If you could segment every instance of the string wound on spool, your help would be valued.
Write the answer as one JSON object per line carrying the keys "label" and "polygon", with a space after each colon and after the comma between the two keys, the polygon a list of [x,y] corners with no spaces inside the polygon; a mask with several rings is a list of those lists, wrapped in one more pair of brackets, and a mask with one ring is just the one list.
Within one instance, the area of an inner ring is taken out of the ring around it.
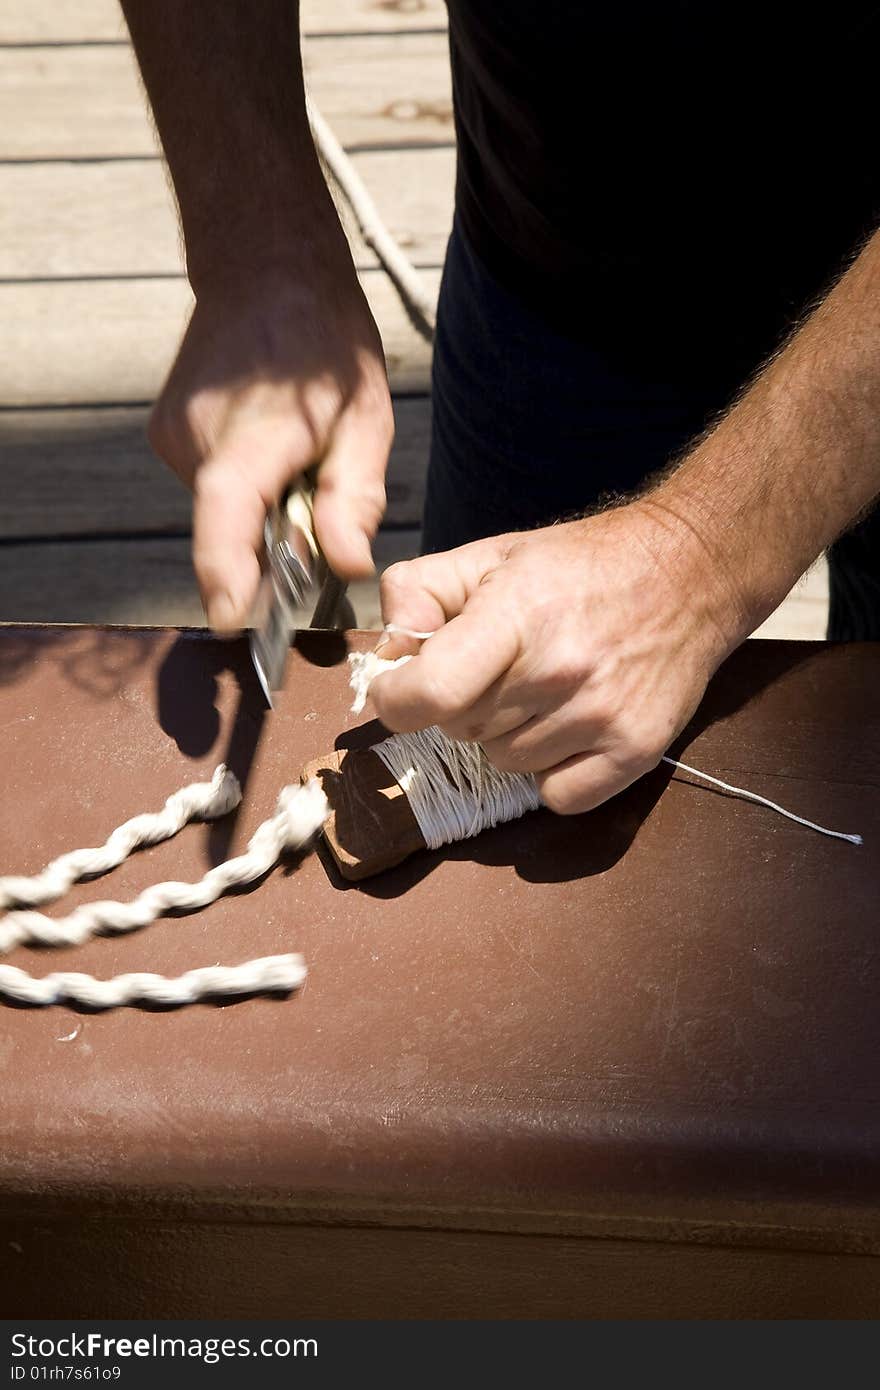
{"label": "string wound on spool", "polygon": [[[535,778],[528,774],[503,773],[494,768],[479,745],[451,740],[437,727],[410,734],[395,735],[372,749],[404,791],[426,845],[433,848],[473,836],[485,828],[515,819],[542,803]],[[861,835],[829,829],[747,789],[728,783],[665,755],[660,760],[727,793],[757,803],[790,820],[823,835],[861,846]],[[356,696],[351,711],[357,714],[364,709],[371,682],[378,676],[412,659],[408,654],[393,660],[382,659],[377,650],[349,655],[351,669],[350,684]],[[433,635],[389,625],[384,629],[422,641]]]}
{"label": "string wound on spool", "polygon": [[374,746],[373,751],[387,767],[406,795],[427,847],[432,849],[477,835],[483,830],[518,818],[541,805],[536,780],[530,775],[499,772],[488,760],[479,744],[455,742],[435,726],[412,734],[394,736]]}

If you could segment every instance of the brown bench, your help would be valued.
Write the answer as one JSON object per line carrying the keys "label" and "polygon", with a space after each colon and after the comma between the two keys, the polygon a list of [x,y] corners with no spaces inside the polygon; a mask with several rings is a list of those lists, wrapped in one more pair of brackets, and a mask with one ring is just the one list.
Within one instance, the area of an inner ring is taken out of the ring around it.
{"label": "brown bench", "polygon": [[[877,1316],[880,1299],[880,648],[751,642],[726,664],[677,750],[695,766],[753,788],[820,822],[865,835],[863,848],[820,837],[756,807],[657,771],[593,815],[565,820],[543,812],[357,886],[344,886],[316,853],[194,916],[168,918],[135,934],[56,952],[17,949],[8,960],[41,975],[55,968],[176,974],[195,966],[301,949],[311,970],[300,995],[158,1012],[131,1008],[104,1014],[0,1006],[0,1300],[6,1316]],[[226,759],[246,782],[244,805],[233,823],[189,826],[173,841],[135,856],[104,881],[78,886],[52,914],[94,897],[126,897],[164,877],[192,878],[242,844],[305,762],[344,739],[365,738],[350,716],[341,638],[313,636],[294,652],[281,708],[264,718],[244,646],[166,630],[0,629],[0,872],[34,872],[62,850],[102,841],[111,828]]]}

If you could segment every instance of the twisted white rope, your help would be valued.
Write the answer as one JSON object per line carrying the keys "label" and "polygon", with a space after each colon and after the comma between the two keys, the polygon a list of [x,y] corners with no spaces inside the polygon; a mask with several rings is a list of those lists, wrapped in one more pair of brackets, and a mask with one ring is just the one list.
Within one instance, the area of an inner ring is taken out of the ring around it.
{"label": "twisted white rope", "polygon": [[[501,773],[492,766],[479,744],[453,741],[435,726],[417,733],[396,735],[373,748],[405,792],[426,846],[433,848],[473,836],[485,828],[514,819],[542,804],[535,779],[531,774]],[[794,822],[823,835],[862,845],[862,836],[829,829],[796,814],[758,794],[728,783],[664,755],[660,760],[730,793],[764,806]],[[373,651],[350,654],[350,685],[355,695],[352,713],[362,712],[370,686],[375,677],[412,659],[409,655],[387,661]],[[387,629],[422,641],[432,635],[389,625]]]}
{"label": "twisted white rope", "polygon": [[100,932],[124,933],[146,925],[171,909],[190,911],[209,905],[232,887],[248,883],[264,875],[277,861],[283,850],[299,848],[311,837],[326,817],[327,800],[318,782],[314,779],[304,786],[287,786],[280,792],[275,815],[259,826],[243,854],[212,868],[196,883],[169,881],[148,888],[131,902],[99,901],[81,905],[67,917],[55,920],[35,911],[11,912],[0,925],[0,954],[22,943],[56,946],[78,945]]}
{"label": "twisted white rope", "polygon": [[369,191],[328,123],[311,99],[307,98],[307,113],[314,142],[325,165],[351,207],[364,240],[373,249],[404,300],[422,334],[429,342],[433,340],[436,320],[435,298],[384,222]]}
{"label": "twisted white rope", "polygon": [[137,1002],[148,1002],[164,1005],[183,1005],[209,997],[271,992],[289,992],[301,986],[307,972],[302,956],[290,954],[261,958],[236,967],[213,966],[192,970],[175,979],[149,973],[128,973],[103,981],[79,972],[57,972],[38,980],[16,967],[0,964],[0,994],[22,1003],[42,1006],[67,1001],[94,1008],[110,1008]]}
{"label": "twisted white rope", "polygon": [[[321,786],[314,778],[304,786],[286,786],[279,795],[275,816],[260,824],[243,854],[211,869],[196,883],[166,882],[147,889],[131,903],[99,902],[82,905],[67,917],[56,921],[34,911],[11,912],[0,924],[0,954],[19,944],[77,945],[99,932],[125,932],[141,927],[172,908],[188,911],[208,905],[234,886],[252,882],[272,868],[284,850],[302,847],[324,822],[329,808]],[[305,968],[299,956],[279,956],[231,967],[216,966],[189,972],[175,981],[141,973],[104,981],[68,971],[37,979],[14,967],[0,965],[0,994],[28,1003],[45,1004],[65,998],[102,1008],[141,999],[164,1003],[185,1003],[206,995],[251,993],[257,990],[293,989],[302,980]],[[3,880],[16,885],[15,893],[25,893],[37,882],[36,892],[51,889],[66,875],[81,876],[92,871],[88,864],[107,858],[107,846],[113,844],[116,855],[124,843],[149,843],[172,834],[190,818],[187,808],[207,819],[223,814],[240,801],[240,789],[234,776],[221,766],[214,775],[209,796],[204,783],[182,790],[154,817],[139,817],[119,829],[129,832],[117,841],[115,832],[102,849],[89,852],[96,860],[88,860],[81,851],[62,857],[35,879]],[[138,826],[136,838],[130,827]],[[56,878],[46,878],[57,869]]]}
{"label": "twisted white rope", "polygon": [[53,901],[62,896],[78,880],[103,874],[119,865],[136,848],[157,843],[173,836],[188,822],[195,819],[209,820],[221,817],[238,805],[241,799],[241,791],[237,778],[224,764],[217,767],[210,782],[194,783],[177,791],[167,799],[161,812],[137,815],[114,830],[102,847],[75,850],[54,860],[40,873],[30,878],[9,876],[0,878],[0,911],[14,905],[33,907]]}

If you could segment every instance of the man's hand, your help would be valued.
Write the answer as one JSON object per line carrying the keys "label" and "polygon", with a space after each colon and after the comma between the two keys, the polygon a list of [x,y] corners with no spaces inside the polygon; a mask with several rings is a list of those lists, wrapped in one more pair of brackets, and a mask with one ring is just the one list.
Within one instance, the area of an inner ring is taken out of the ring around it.
{"label": "man's hand", "polygon": [[319,464],[315,509],[316,531],[330,566],[341,578],[352,579],[372,573],[370,545],[385,508],[384,475],[393,434],[393,417],[380,339],[352,267],[341,259],[332,281],[324,288],[300,274],[294,279],[277,270],[255,275],[232,291],[212,286],[201,293],[173,369],[153,412],[148,435],[155,451],[193,491],[193,561],[210,625],[225,633],[244,626],[258,586],[263,527],[267,509],[288,483],[312,464]]}
{"label": "man's hand", "polygon": [[177,195],[196,310],[150,424],[150,439],[157,452],[194,491],[194,563],[211,625],[225,633],[244,625],[257,587],[264,516],[289,482],[313,463],[320,467],[314,520],[330,567],[347,580],[372,572],[369,543],[384,512],[384,472],[394,427],[381,344],[314,148],[306,113],[297,0],[222,0],[121,0]]}
{"label": "man's hand", "polygon": [[693,713],[716,666],[744,634],[739,598],[687,525],[646,500],[584,520],[480,541],[453,551],[395,565],[382,578],[382,605],[386,621],[417,630],[439,629],[411,661],[377,678],[370,691],[380,718],[392,731],[409,732],[435,723],[455,739],[481,742],[490,761],[501,770],[536,773],[543,802],[559,813],[585,811],[618,792],[654,766]]}

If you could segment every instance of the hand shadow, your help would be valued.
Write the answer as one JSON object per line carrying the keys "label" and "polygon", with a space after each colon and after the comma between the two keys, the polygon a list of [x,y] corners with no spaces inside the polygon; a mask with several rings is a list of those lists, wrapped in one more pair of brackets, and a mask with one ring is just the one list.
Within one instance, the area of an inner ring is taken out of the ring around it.
{"label": "hand shadow", "polygon": [[[170,648],[158,672],[156,688],[157,717],[162,730],[174,739],[183,754],[194,759],[205,756],[214,746],[220,733],[221,719],[217,704],[220,675],[230,671],[238,690],[238,702],[223,760],[237,778],[242,790],[242,803],[267,712],[266,701],[255,674],[246,639],[225,641],[190,632],[180,634]],[[207,848],[211,866],[228,859],[240,807],[208,825]]]}

